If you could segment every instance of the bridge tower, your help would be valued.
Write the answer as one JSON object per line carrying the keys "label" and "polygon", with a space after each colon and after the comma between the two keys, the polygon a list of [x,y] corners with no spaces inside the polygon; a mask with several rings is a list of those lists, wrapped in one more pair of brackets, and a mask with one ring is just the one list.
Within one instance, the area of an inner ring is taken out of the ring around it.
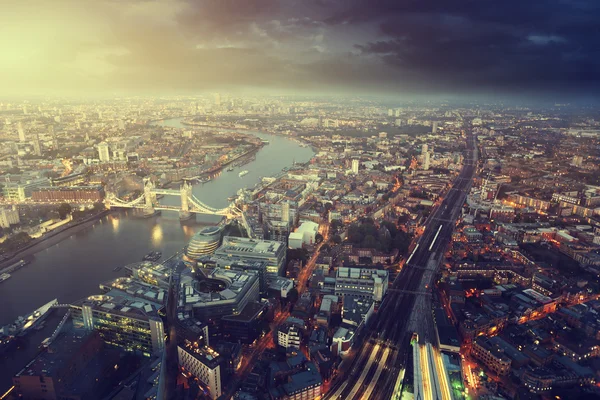
{"label": "bridge tower", "polygon": [[189,199],[192,195],[192,187],[185,179],[180,189],[181,208],[179,212],[179,217],[182,222],[191,218],[193,214],[190,211],[189,203]]}
{"label": "bridge tower", "polygon": [[144,211],[144,215],[148,216],[153,215],[156,213],[154,206],[156,202],[156,195],[153,191],[154,185],[149,178],[144,178],[144,192],[145,202]]}

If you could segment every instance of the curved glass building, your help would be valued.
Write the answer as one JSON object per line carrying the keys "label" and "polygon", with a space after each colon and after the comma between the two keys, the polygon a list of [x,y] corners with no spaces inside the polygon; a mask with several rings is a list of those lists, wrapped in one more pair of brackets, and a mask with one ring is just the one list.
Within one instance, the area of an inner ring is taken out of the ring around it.
{"label": "curved glass building", "polygon": [[211,226],[203,229],[194,235],[190,241],[186,250],[186,256],[192,260],[197,260],[203,256],[213,254],[220,244],[222,232],[222,228],[218,226]]}

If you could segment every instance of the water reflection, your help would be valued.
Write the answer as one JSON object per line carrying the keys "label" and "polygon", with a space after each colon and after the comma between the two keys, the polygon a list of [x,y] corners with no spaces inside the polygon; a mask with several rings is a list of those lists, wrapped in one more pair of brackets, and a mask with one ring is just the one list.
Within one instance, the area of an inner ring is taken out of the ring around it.
{"label": "water reflection", "polygon": [[163,242],[163,229],[161,225],[157,224],[152,228],[151,235],[152,244],[154,247],[158,247],[162,246]]}
{"label": "water reflection", "polygon": [[115,217],[116,216],[110,216],[109,218],[112,225],[113,231],[114,233],[118,233],[119,231],[119,227],[120,219]]}

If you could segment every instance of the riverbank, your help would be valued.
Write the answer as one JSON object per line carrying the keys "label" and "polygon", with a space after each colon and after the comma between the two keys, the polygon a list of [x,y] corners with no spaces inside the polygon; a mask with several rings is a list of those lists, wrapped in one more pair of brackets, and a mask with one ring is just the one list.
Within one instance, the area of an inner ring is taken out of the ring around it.
{"label": "riverbank", "polygon": [[43,235],[41,238],[32,240],[32,242],[12,255],[8,258],[0,262],[0,272],[5,272],[3,271],[22,259],[34,257],[33,256],[37,253],[60,242],[74,234],[90,227],[100,219],[110,213],[109,209],[99,213],[68,225]]}

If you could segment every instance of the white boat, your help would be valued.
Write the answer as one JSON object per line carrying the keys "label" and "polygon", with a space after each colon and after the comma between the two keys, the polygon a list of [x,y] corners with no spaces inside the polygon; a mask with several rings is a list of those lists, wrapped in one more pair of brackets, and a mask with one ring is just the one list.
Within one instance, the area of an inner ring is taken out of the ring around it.
{"label": "white boat", "polygon": [[3,282],[11,277],[11,275],[7,273],[4,273],[0,275],[0,283]]}
{"label": "white boat", "polygon": [[242,170],[239,174],[239,177],[242,177],[249,173],[249,171],[245,170],[243,172]]}

